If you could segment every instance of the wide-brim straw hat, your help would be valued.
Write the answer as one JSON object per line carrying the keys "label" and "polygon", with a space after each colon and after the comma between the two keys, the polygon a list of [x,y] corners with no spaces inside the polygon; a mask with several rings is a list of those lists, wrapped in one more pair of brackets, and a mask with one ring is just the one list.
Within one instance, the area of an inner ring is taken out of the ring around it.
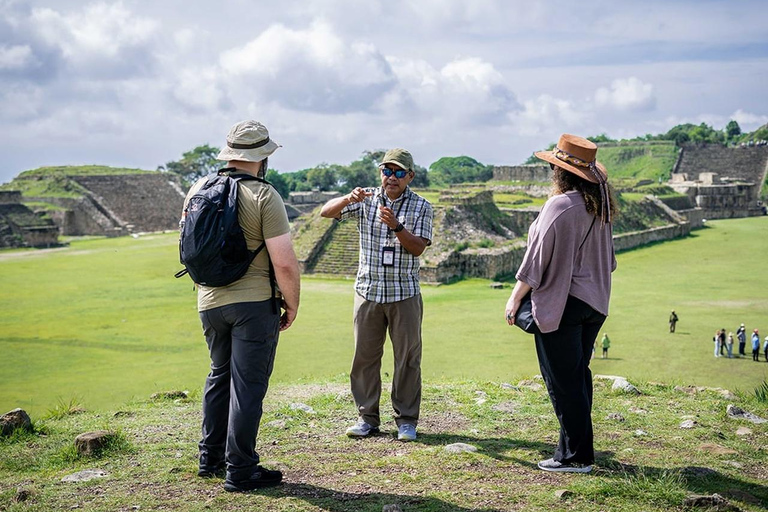
{"label": "wide-brim straw hat", "polygon": [[604,166],[596,160],[597,145],[584,138],[569,134],[562,134],[555,148],[550,151],[539,151],[534,153],[536,157],[549,163],[557,166],[593,183],[604,183],[607,179],[607,172]]}
{"label": "wide-brim straw hat", "polygon": [[230,161],[234,160],[256,162],[260,162],[272,154],[275,150],[281,146],[272,140],[266,127],[258,121],[249,120],[240,122],[234,125],[230,130],[226,139],[226,147],[221,150],[217,157],[218,160]]}

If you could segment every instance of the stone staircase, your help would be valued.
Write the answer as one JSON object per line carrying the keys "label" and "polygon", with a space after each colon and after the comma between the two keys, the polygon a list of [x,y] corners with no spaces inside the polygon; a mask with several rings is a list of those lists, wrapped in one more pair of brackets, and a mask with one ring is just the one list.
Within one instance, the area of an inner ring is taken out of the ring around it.
{"label": "stone staircase", "polygon": [[717,173],[721,179],[728,179],[761,184],[765,178],[765,174],[768,167],[768,146],[742,147],[725,147],[716,144],[696,145],[686,146],[681,153],[675,172],[687,175],[688,180],[698,180],[699,173],[710,172]]}
{"label": "stone staircase", "polygon": [[357,224],[353,219],[340,223],[333,232],[332,236],[326,243],[320,256],[312,269],[307,271],[317,274],[327,274],[341,277],[342,276],[353,277],[357,275],[359,248],[359,234],[357,228]]}

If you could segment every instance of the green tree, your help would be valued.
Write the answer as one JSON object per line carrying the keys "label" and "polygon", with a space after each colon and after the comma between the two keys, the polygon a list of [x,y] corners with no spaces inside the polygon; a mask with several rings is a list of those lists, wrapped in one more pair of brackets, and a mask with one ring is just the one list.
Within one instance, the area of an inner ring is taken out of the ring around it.
{"label": "green tree", "polygon": [[740,127],[736,120],[730,120],[725,129],[726,133],[727,140],[732,140],[737,138],[742,132]]}
{"label": "green tree", "polygon": [[431,164],[429,169],[430,181],[444,185],[468,182],[483,182],[492,178],[493,174],[492,166],[485,165],[470,157],[466,156],[461,156],[457,157],[443,157]]}
{"label": "green tree", "polygon": [[223,167],[223,162],[215,159],[221,149],[205,144],[194,148],[190,151],[185,152],[180,160],[167,162],[164,166],[157,167],[158,169],[180,175],[183,183],[188,186],[192,184],[198,179],[209,174],[216,172],[219,168]]}
{"label": "green tree", "polygon": [[334,190],[337,186],[338,182],[337,171],[338,166],[334,165],[323,164],[311,169],[307,173],[307,182],[313,189],[315,188],[321,191],[325,191]]}
{"label": "green tree", "polygon": [[340,182],[339,186],[342,191],[356,187],[376,187],[379,183],[379,174],[378,163],[383,157],[384,151],[364,151],[361,158],[346,166],[339,166],[339,176]]}
{"label": "green tree", "polygon": [[273,169],[268,169],[265,177],[279,193],[284,199],[288,199],[290,192],[290,186],[288,180],[280,173]]}
{"label": "green tree", "polygon": [[610,138],[604,133],[594,136],[587,137],[587,139],[595,143],[606,142],[616,142],[615,140]]}

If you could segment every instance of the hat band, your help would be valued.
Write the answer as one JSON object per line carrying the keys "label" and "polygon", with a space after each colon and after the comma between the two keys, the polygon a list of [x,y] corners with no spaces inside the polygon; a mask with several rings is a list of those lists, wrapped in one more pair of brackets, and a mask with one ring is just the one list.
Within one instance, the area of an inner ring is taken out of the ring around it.
{"label": "hat band", "polygon": [[264,146],[270,142],[269,136],[267,138],[261,141],[251,144],[244,144],[234,143],[227,141],[227,146],[233,149],[255,149]]}
{"label": "hat band", "polygon": [[566,162],[579,167],[586,168],[590,168],[595,165],[595,161],[588,162],[577,157],[557,147],[555,147],[553,151],[554,156],[559,160]]}
{"label": "hat band", "polygon": [[610,206],[610,195],[606,179],[597,168],[596,160],[588,162],[577,157],[555,146],[553,153],[554,157],[559,160],[581,168],[588,169],[597,181],[600,189],[602,204],[601,224],[611,223]]}

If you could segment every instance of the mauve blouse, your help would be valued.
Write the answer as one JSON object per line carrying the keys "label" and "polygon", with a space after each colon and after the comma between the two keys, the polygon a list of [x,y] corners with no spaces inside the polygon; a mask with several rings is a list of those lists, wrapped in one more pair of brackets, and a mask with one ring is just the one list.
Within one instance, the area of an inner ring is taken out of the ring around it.
{"label": "mauve blouse", "polygon": [[544,205],[539,215],[529,228],[527,251],[515,278],[532,286],[532,308],[534,318],[542,334],[558,330],[568,296],[571,295],[585,302],[600,313],[607,316],[611,289],[611,273],[616,267],[611,224],[601,225],[601,221],[587,212],[583,196],[576,190],[551,197]]}

